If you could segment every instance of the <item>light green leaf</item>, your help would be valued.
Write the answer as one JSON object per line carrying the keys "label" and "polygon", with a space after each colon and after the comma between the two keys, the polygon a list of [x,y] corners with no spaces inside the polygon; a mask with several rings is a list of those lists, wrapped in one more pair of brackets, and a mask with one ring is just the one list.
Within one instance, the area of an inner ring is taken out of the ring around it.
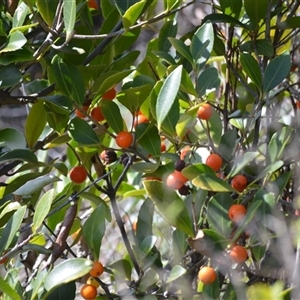
{"label": "light green leaf", "polygon": [[158,98],[156,104],[156,115],[159,131],[161,128],[162,124],[168,115],[169,114],[174,102],[175,102],[177,98],[177,94],[180,86],[182,71],[182,66],[178,66],[166,79],[163,84],[158,95]]}
{"label": "light green leaf", "polygon": [[227,182],[222,179],[218,178],[215,174],[200,174],[200,175],[193,179],[192,182],[194,185],[204,190],[216,192],[233,192],[234,190]]}
{"label": "light green leaf", "polygon": [[0,130],[0,146],[4,146],[10,149],[11,150],[26,148],[26,142],[25,138],[23,134],[17,130],[12,128],[5,128],[7,129]]}
{"label": "light green leaf", "polygon": [[0,279],[1,292],[3,292],[3,294],[7,296],[11,299],[17,300],[21,300],[21,297],[14,288],[12,288],[1,276]]}
{"label": "light green leaf", "polygon": [[63,0],[63,10],[64,22],[66,33],[66,39],[67,41],[70,37],[73,31],[75,23],[76,15],[76,0]]}
{"label": "light green leaf", "polygon": [[169,283],[177,279],[186,273],[187,270],[181,266],[179,265],[175,265],[172,269],[166,282],[167,283]]}
{"label": "light green leaf", "polygon": [[137,21],[141,14],[146,3],[146,1],[144,0],[142,0],[129,7],[123,16],[122,19],[125,30],[126,29],[135,24],[136,20]]}
{"label": "light green leaf", "polygon": [[1,50],[0,48],[0,53],[2,53],[14,51],[20,49],[26,44],[27,40],[23,33],[19,31],[15,31],[9,35],[7,40],[3,48]]}

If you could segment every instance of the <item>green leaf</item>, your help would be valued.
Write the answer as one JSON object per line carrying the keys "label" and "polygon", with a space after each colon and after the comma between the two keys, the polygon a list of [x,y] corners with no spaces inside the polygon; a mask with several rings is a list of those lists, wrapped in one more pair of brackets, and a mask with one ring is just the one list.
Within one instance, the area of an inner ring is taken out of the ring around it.
{"label": "green leaf", "polygon": [[224,13],[224,14],[229,15],[238,19],[239,17],[242,6],[243,5],[242,0],[220,0],[220,4],[221,8]]}
{"label": "green leaf", "polygon": [[129,7],[125,13],[122,18],[124,28],[127,29],[131,26],[134,25],[140,16],[147,1],[143,0],[136,3]]}
{"label": "green leaf", "polygon": [[63,17],[66,34],[66,40],[69,40],[73,31],[75,25],[76,15],[76,0],[63,0]]}
{"label": "green leaf", "polygon": [[0,146],[4,146],[10,149],[11,150],[26,148],[26,142],[25,138],[23,134],[17,130],[12,128],[5,128],[7,129],[0,130]]}
{"label": "green leaf", "polygon": [[136,127],[136,132],[137,140],[138,144],[148,151],[148,153],[154,156],[156,156],[160,155],[161,151],[160,152],[161,145],[161,141],[159,133],[156,126],[154,126],[148,123],[141,123],[143,124],[138,124]]}
{"label": "green leaf", "polygon": [[264,82],[264,92],[268,92],[270,91],[283,81],[288,75],[290,71],[291,67],[291,61],[289,53],[287,51],[271,60],[269,64],[267,66],[265,71]]}
{"label": "green leaf", "polygon": [[214,42],[214,35],[212,23],[208,22],[206,23],[205,23],[197,30],[193,36],[191,44],[191,53],[196,66],[197,66],[197,70],[200,70],[204,65],[208,59],[212,51]]}
{"label": "green leaf", "polygon": [[47,191],[38,202],[34,212],[32,228],[33,232],[36,232],[42,224],[45,219],[47,215],[50,210],[54,194],[54,190],[52,189],[48,191]]}
{"label": "green leaf", "polygon": [[222,135],[219,147],[218,146],[219,152],[225,159],[226,159],[230,161],[234,154],[236,150],[235,150],[239,141],[239,140],[236,129],[232,129],[227,131]]}
{"label": "green leaf", "polygon": [[12,160],[19,160],[24,161],[35,164],[37,165],[38,163],[37,157],[35,155],[32,151],[24,149],[22,150],[17,149],[5,153],[1,156],[0,157],[0,162],[6,162]]}
{"label": "green leaf", "polygon": [[171,44],[169,40],[168,39],[176,37],[178,26],[176,19],[170,19],[165,22],[159,31],[158,42],[158,50],[164,52],[168,52],[171,46]]}
{"label": "green leaf", "polygon": [[44,283],[44,288],[48,291],[47,296],[56,288],[60,286],[75,280],[87,274],[92,268],[93,261],[82,258],[71,258],[62,262],[53,269],[46,277]]}
{"label": "green leaf", "polygon": [[211,229],[212,229],[220,233],[224,236],[228,238],[230,238],[230,234],[232,230],[230,226],[231,222],[231,221],[228,216],[228,210],[233,203],[233,200],[231,196],[227,193],[218,193],[209,200],[207,208],[207,218]]}
{"label": "green leaf", "polygon": [[1,292],[3,292],[3,294],[7,296],[11,299],[17,300],[21,300],[21,297],[14,288],[12,288],[1,276],[0,279]]}
{"label": "green leaf", "polygon": [[72,281],[68,283],[61,286],[60,286],[52,291],[50,295],[47,296],[47,300],[58,300],[75,299],[76,297],[76,282],[74,281]]}
{"label": "green leaf", "polygon": [[194,236],[194,232],[191,219],[183,201],[176,193],[175,191],[171,190],[163,183],[158,181],[152,180],[145,180],[144,183],[145,188],[151,200],[154,202],[162,216],[173,226],[183,231],[189,236]]}
{"label": "green leaf", "polygon": [[244,0],[244,4],[245,10],[250,20],[251,24],[254,29],[257,29],[259,25],[260,20],[264,19],[265,18],[267,14],[268,4],[268,0]]}
{"label": "green leaf", "polygon": [[13,22],[12,27],[14,28],[19,27],[23,25],[28,13],[29,13],[29,7],[24,3],[20,3],[16,9],[16,10],[13,16]]}
{"label": "green leaf", "polygon": [[27,207],[26,206],[22,206],[17,210],[9,220],[6,225],[2,233],[0,240],[0,253],[2,253],[9,248],[13,240],[16,236],[16,235],[19,230],[26,212]]}
{"label": "green leaf", "polygon": [[139,211],[138,216],[137,222],[136,235],[137,245],[140,245],[144,239],[148,236],[152,236],[152,227],[154,211],[154,205],[152,201],[148,198],[143,203]]}
{"label": "green leaf", "polygon": [[168,37],[168,38],[172,45],[176,50],[179,53],[185,58],[192,64],[193,64],[193,58],[188,46],[182,41],[181,40],[170,37]]}
{"label": "green leaf", "polygon": [[126,11],[133,5],[138,2],[140,1],[138,0],[125,0],[127,1],[121,0],[116,0],[112,1],[112,2],[119,12],[121,16],[122,15],[125,14]]}
{"label": "green leaf", "polygon": [[105,101],[101,101],[101,105],[100,106],[103,114],[107,122],[115,133],[119,133],[120,131],[124,130],[124,125],[122,116],[120,110],[118,106],[115,102],[107,100],[103,100]]}
{"label": "green leaf", "polygon": [[211,24],[220,23],[228,23],[234,25],[238,26],[236,27],[241,27],[247,30],[249,30],[248,26],[239,21],[238,19],[226,14],[220,14],[215,13],[205,16],[205,17],[202,21],[202,23],[209,22],[213,23]]}
{"label": "green leaf", "polygon": [[53,96],[48,96],[40,98],[42,100],[49,103],[53,104],[58,107],[68,111],[72,110],[73,107],[72,102],[69,97],[62,95],[51,95]]}
{"label": "green leaf", "polygon": [[49,27],[51,27],[55,16],[56,10],[59,0],[37,0],[36,3],[38,10],[42,17]]}
{"label": "green leaf", "polygon": [[23,196],[23,197],[31,195],[40,190],[47,185],[61,180],[59,177],[47,174],[33,179],[28,181],[23,185],[19,188],[13,192],[16,195]]}
{"label": "green leaf", "polygon": [[260,90],[261,90],[262,86],[262,80],[261,71],[257,61],[254,58],[251,54],[243,53],[241,53],[240,56],[240,61],[242,66],[246,73]]}
{"label": "green leaf", "polygon": [[135,171],[141,173],[150,173],[154,172],[158,169],[159,165],[159,162],[155,163],[149,162],[136,162],[138,163],[134,163],[131,168]]}
{"label": "green leaf", "polygon": [[0,89],[7,88],[5,87],[10,87],[19,83],[22,77],[22,75],[18,68],[14,65],[7,65],[9,66],[4,66],[0,68]]}
{"label": "green leaf", "polygon": [[77,118],[72,119],[69,125],[69,132],[73,139],[77,142],[84,145],[94,145],[99,143],[99,139],[97,135],[90,125],[85,121],[81,119],[76,117]]}
{"label": "green leaf", "polygon": [[173,105],[177,98],[177,94],[180,86],[182,70],[182,66],[179,66],[167,77],[162,86],[158,95],[158,98],[156,104],[156,116],[159,130],[161,129],[163,121],[164,121],[169,114]]}
{"label": "green leaf", "polygon": [[139,248],[145,255],[149,254],[153,247],[154,247],[157,240],[157,237],[152,235],[145,237],[143,241],[140,243]]}
{"label": "green leaf", "polygon": [[171,270],[168,278],[166,282],[167,283],[169,283],[177,279],[186,273],[187,270],[181,266],[179,265],[175,265]]}
{"label": "green leaf", "polygon": [[293,17],[289,17],[285,20],[281,22],[277,22],[276,24],[276,28],[281,29],[287,29],[300,28],[300,16],[295,16]]}
{"label": "green leaf", "polygon": [[229,177],[229,178],[234,176],[241,172],[244,168],[246,166],[254,160],[259,154],[258,152],[248,152],[239,157],[237,157],[231,170],[227,177]]}
{"label": "green leaf", "polygon": [[25,126],[25,134],[28,145],[28,147],[32,149],[36,143],[38,139],[42,133],[46,125],[46,113],[43,106],[43,101],[39,101],[32,105],[32,106],[26,119]]}
{"label": "green leaf", "polygon": [[140,282],[139,286],[139,290],[143,292],[144,292],[153,285],[159,280],[159,276],[156,271],[155,271],[152,269],[148,269],[145,273]]}
{"label": "green leaf", "polygon": [[201,174],[215,175],[215,172],[208,166],[205,164],[199,163],[197,164],[189,165],[182,170],[182,174],[187,178],[190,180],[192,180],[196,177]]}
{"label": "green leaf", "polygon": [[20,62],[28,61],[32,60],[32,52],[29,50],[25,48],[26,49],[19,49],[15,51],[7,53],[4,55],[0,56],[0,65],[6,66],[13,63]]}
{"label": "green leaf", "polygon": [[197,91],[199,95],[199,96],[203,96],[210,92],[212,91],[210,90],[216,90],[219,88],[220,84],[220,80],[219,76],[218,71],[216,68],[212,67],[205,69],[199,76],[197,80]]}
{"label": "green leaf", "polygon": [[83,226],[83,235],[86,242],[89,247],[93,253],[95,261],[96,260],[98,260],[100,255],[100,249],[103,236],[104,236],[106,227],[105,220],[110,218],[109,208],[107,206],[104,202],[101,202],[86,221]]}
{"label": "green leaf", "polygon": [[192,182],[194,185],[204,190],[216,192],[233,192],[234,190],[227,182],[222,179],[218,178],[215,174],[200,174],[200,175],[193,179]]}
{"label": "green leaf", "polygon": [[263,55],[268,57],[272,57],[274,54],[274,47],[272,43],[269,40],[265,39],[258,39],[254,42],[255,41],[247,41],[239,46],[240,50],[244,52],[256,52],[256,50],[259,55]]}
{"label": "green leaf", "polygon": [[8,52],[15,51],[22,48],[26,43],[27,41],[26,37],[24,36],[22,32],[18,31],[15,31],[9,35],[3,48],[1,49],[0,50],[0,54],[3,53]]}
{"label": "green leaf", "polygon": [[117,261],[116,261],[109,266],[111,270],[112,268],[113,270],[113,274],[117,277],[121,277],[122,279],[126,278],[131,281],[131,277],[132,267],[130,263],[127,259],[122,259]]}

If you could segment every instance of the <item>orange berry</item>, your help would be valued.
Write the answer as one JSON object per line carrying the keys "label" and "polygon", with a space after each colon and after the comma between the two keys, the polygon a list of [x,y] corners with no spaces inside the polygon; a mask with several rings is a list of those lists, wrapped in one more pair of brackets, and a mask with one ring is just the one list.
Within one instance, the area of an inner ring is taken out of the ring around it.
{"label": "orange berry", "polygon": [[[0,264],[4,264],[8,261],[8,257],[4,258],[3,257],[0,261]],[[3,256],[7,253],[5,252],[1,255]]]}
{"label": "orange berry", "polygon": [[180,151],[180,159],[183,160],[184,160],[185,156],[187,155],[191,148],[190,146],[187,146],[183,147]]}
{"label": "orange berry", "polygon": [[161,142],[161,152],[165,152],[166,151],[166,147],[165,143]]}
{"label": "orange berry", "polygon": [[237,245],[232,247],[229,253],[230,256],[235,263],[240,263],[244,262],[248,259],[248,255],[247,250],[243,247],[239,245]]}
{"label": "orange berry", "polygon": [[134,122],[134,127],[135,127],[139,124],[144,123],[148,123],[149,121],[148,119],[145,115],[141,114],[137,114],[139,115],[135,117]]}
{"label": "orange berry", "polygon": [[247,210],[243,205],[239,204],[233,204],[229,209],[228,213],[229,219],[236,223],[240,222],[243,219],[246,214]]}
{"label": "orange berry", "polygon": [[[82,118],[82,119],[86,117],[80,110],[76,109],[75,108],[75,113],[77,117]],[[84,105],[83,107],[82,105],[82,108],[86,113],[89,107],[88,105]]]}
{"label": "orange berry", "polygon": [[176,171],[176,170],[168,176],[166,182],[167,186],[172,189],[177,190],[181,188],[184,184],[184,183],[188,181],[188,180],[185,176],[184,177],[180,171]]}
{"label": "orange berry", "polygon": [[91,300],[95,299],[97,296],[97,289],[94,285],[88,284],[86,284],[81,288],[80,293],[81,295],[84,299]]}
{"label": "orange berry", "polygon": [[104,271],[104,268],[102,264],[98,261],[94,261],[93,264],[92,268],[89,273],[91,276],[96,277],[100,276]]}
{"label": "orange berry", "polygon": [[91,8],[96,9],[97,11],[98,7],[98,4],[96,0],[88,0],[88,7]]}
{"label": "orange berry", "polygon": [[82,166],[77,166],[73,168],[72,168],[70,172],[69,171],[69,176],[72,182],[76,184],[80,184],[84,182],[85,181],[87,177],[87,173],[86,169]]}
{"label": "orange berry", "polygon": [[116,144],[120,147],[125,149],[131,146],[133,141],[133,137],[131,133],[130,132],[122,131],[118,133],[116,137]]}
{"label": "orange berry", "polygon": [[199,270],[198,275],[198,279],[206,285],[211,284],[216,280],[217,276],[217,274],[215,270],[211,267],[204,266],[204,267]]}
{"label": "orange berry", "polygon": [[211,154],[207,157],[206,161],[206,165],[207,165],[213,169],[214,171],[218,171],[222,166],[223,162],[222,158],[217,154]]}
{"label": "orange berry", "polygon": [[245,176],[241,175],[237,175],[232,179],[231,184],[231,186],[239,192],[242,192],[247,186],[247,178]]}
{"label": "orange berry", "polygon": [[117,92],[116,92],[115,88],[111,88],[111,89],[107,91],[102,95],[102,99],[109,100],[113,100],[116,96]]}
{"label": "orange berry", "polygon": [[198,118],[202,120],[206,120],[210,119],[211,115],[212,117],[213,112],[213,108],[210,104],[206,103],[205,103],[201,105],[198,110],[197,113]]}
{"label": "orange berry", "polygon": [[91,114],[90,114],[92,118],[99,122],[104,121],[102,120],[106,120],[105,119],[104,115],[103,115],[100,107],[94,107],[91,112]]}
{"label": "orange berry", "polygon": [[296,101],[296,108],[299,109],[300,109],[300,101]]}

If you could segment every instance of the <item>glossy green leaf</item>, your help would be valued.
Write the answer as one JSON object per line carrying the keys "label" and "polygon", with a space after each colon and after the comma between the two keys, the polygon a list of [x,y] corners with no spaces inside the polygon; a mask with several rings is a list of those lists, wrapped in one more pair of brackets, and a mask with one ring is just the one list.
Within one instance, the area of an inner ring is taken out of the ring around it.
{"label": "glossy green leaf", "polygon": [[84,145],[92,145],[97,144],[99,143],[99,139],[97,135],[90,125],[85,121],[79,118],[75,118],[73,119],[72,119],[69,125],[69,132],[73,139],[77,142]]}
{"label": "glossy green leaf", "polygon": [[291,62],[290,55],[287,51],[272,59],[270,62],[267,66],[265,70],[264,81],[264,90],[265,92],[269,92],[284,80],[288,75],[290,71],[291,67]]}
{"label": "glossy green leaf", "polygon": [[215,13],[205,16],[201,23],[210,22],[213,24],[218,23],[226,23],[230,24],[235,25],[238,27],[241,27],[247,30],[249,30],[248,26],[245,24],[239,21],[238,19],[226,14],[222,14]]}
{"label": "glossy green leaf", "polygon": [[159,92],[156,104],[156,116],[159,130],[160,130],[164,121],[169,114],[173,105],[177,98],[177,94],[180,86],[182,70],[182,66],[179,66],[167,77],[162,86],[162,87]]}
{"label": "glossy green leaf", "polygon": [[22,77],[22,75],[18,68],[14,65],[7,65],[9,66],[4,66],[0,68],[0,89],[1,89],[15,85],[19,83]]}
{"label": "glossy green leaf", "polygon": [[178,24],[176,20],[177,19],[172,19],[168,20],[164,23],[159,32],[158,41],[158,50],[164,52],[168,52],[171,46],[171,44],[169,40],[171,38],[175,38],[177,33],[178,28]]}
{"label": "glossy green leaf", "polygon": [[10,246],[17,233],[20,229],[21,224],[23,223],[23,219],[25,215],[27,206],[21,206],[18,210],[14,212],[14,213],[7,223],[4,229],[0,238],[0,253],[3,253],[3,251],[8,249]]}
{"label": "glossy green leaf", "polygon": [[40,190],[44,187],[51,183],[53,183],[61,180],[59,177],[47,174],[33,179],[26,182],[26,183],[16,190],[14,192],[15,195],[23,196],[23,197],[31,195]]}
{"label": "glossy green leaf", "polygon": [[67,135],[63,135],[61,136],[57,136],[59,137],[55,138],[49,143],[44,146],[44,149],[49,149],[54,148],[60,145],[62,145],[70,141],[71,139],[71,137]]}
{"label": "glossy green leaf", "polygon": [[232,129],[227,131],[222,135],[219,147],[219,153],[226,159],[230,161],[233,156],[235,152],[235,150],[239,141],[238,135],[236,129]]}
{"label": "glossy green leaf", "polygon": [[0,65],[6,66],[13,63],[19,62],[30,61],[32,58],[32,52],[29,50],[25,48],[23,49],[19,49],[15,51],[6,53],[5,55],[0,56]]}
{"label": "glossy green leaf", "polygon": [[185,93],[190,94],[196,97],[198,96],[194,86],[194,84],[190,75],[186,70],[184,67],[182,70],[182,75],[180,87],[180,91],[182,91]]}
{"label": "glossy green leaf", "polygon": [[26,44],[27,40],[23,33],[19,31],[15,31],[8,36],[5,46],[0,50],[0,54],[2,53],[14,51],[20,49]]}
{"label": "glossy green leaf", "polygon": [[125,29],[127,29],[131,26],[134,25],[140,16],[147,1],[143,0],[136,3],[129,7],[125,13],[122,17],[123,24]]}
{"label": "glossy green leaf", "polygon": [[138,144],[148,151],[148,153],[154,156],[158,155],[162,152],[160,151],[161,145],[161,141],[159,133],[156,126],[154,126],[148,123],[141,123],[136,126],[136,132],[137,140]]}
{"label": "glossy green leaf", "polygon": [[38,164],[38,162],[37,158],[33,152],[29,150],[24,149],[22,150],[17,149],[7,152],[0,156],[0,162],[6,162],[12,160],[19,160],[24,161],[35,164]]}
{"label": "glossy green leaf", "polygon": [[[263,55],[268,57],[272,57],[274,54],[274,47],[272,43],[269,40],[265,39],[258,39],[254,42],[255,41],[247,41],[239,46],[240,50],[244,52],[256,52],[256,50],[259,55]],[[255,45],[255,49],[254,47]]]}
{"label": "glossy green leaf", "polygon": [[181,266],[179,265],[175,265],[171,270],[168,278],[166,282],[167,283],[169,283],[177,279],[186,273],[187,270]]}
{"label": "glossy green leaf", "polygon": [[92,250],[94,257],[95,260],[98,260],[100,255],[100,249],[102,241],[102,239],[105,233],[106,225],[106,221],[110,216],[108,213],[107,205],[103,202],[102,201],[92,213],[86,221],[83,226],[83,235],[86,242],[90,249]]}
{"label": "glossy green leaf", "polygon": [[212,67],[205,69],[199,76],[197,80],[197,91],[199,95],[199,96],[203,96],[210,92],[212,91],[210,90],[216,90],[219,88],[220,84],[220,80],[219,76],[218,71],[216,68]]}
{"label": "glossy green leaf", "polygon": [[207,218],[210,225],[210,228],[218,232],[224,236],[228,238],[230,237],[230,234],[232,230],[230,227],[231,222],[228,216],[228,210],[233,203],[233,200],[231,196],[227,193],[218,193],[211,198],[208,203],[207,210]]}
{"label": "glossy green leaf", "polygon": [[46,116],[49,127],[51,128],[58,133],[62,135],[65,131],[67,127],[70,118],[69,113],[69,112],[62,108],[55,105],[50,102],[45,102],[44,105],[44,109],[46,113]]}
{"label": "glossy green leaf", "polygon": [[251,54],[245,53],[241,53],[240,56],[240,61],[242,66],[245,71],[247,76],[249,76],[251,80],[255,83],[259,90],[260,89],[262,88],[262,81],[261,70],[258,64],[258,63]]}
{"label": "glossy green leaf", "polygon": [[55,16],[56,10],[59,0],[37,0],[36,3],[38,10],[44,20],[48,26],[51,26],[53,22]]}
{"label": "glossy green leaf", "polygon": [[66,39],[69,40],[73,31],[75,25],[76,15],[76,0],[63,0],[63,17],[66,33]]}
{"label": "glossy green leaf", "polygon": [[10,149],[11,150],[26,148],[26,142],[25,138],[23,134],[17,130],[12,128],[5,128],[7,129],[0,130],[0,146],[4,146]]}
{"label": "glossy green leaf", "polygon": [[205,23],[197,30],[193,36],[190,49],[194,62],[196,65],[198,70],[200,70],[204,65],[208,59],[212,51],[214,42],[214,35],[212,23],[208,22],[206,23]]}
{"label": "glossy green leaf", "polygon": [[152,229],[154,210],[154,204],[149,198],[145,200],[141,206],[140,210],[139,210],[137,222],[136,235],[137,245],[140,245],[144,239],[148,236],[152,236]]}
{"label": "glossy green leaf", "polygon": [[12,26],[13,28],[20,27],[23,25],[26,18],[29,12],[29,7],[24,3],[20,3],[20,5],[18,5],[13,16],[13,21]]}
{"label": "glossy green leaf", "polygon": [[225,45],[223,39],[219,38],[219,37],[215,32],[214,37],[214,42],[212,55],[217,56],[224,56],[226,52],[225,47]]}
{"label": "glossy green leaf", "polygon": [[251,24],[254,29],[257,29],[259,25],[260,20],[261,20],[265,18],[267,14],[268,4],[268,0],[244,0],[244,7],[248,17],[249,17]]}
{"label": "glossy green leaf", "polygon": [[193,58],[189,48],[184,42],[178,39],[170,37],[168,37],[168,38],[172,45],[176,50],[179,53],[185,58],[192,64],[193,64]]}
{"label": "glossy green leaf", "polygon": [[171,190],[163,183],[158,181],[152,180],[145,180],[144,183],[145,188],[150,198],[155,204],[157,208],[164,218],[173,226],[183,231],[189,236],[194,236],[194,232],[191,220],[187,210],[183,201],[176,193],[176,192]]}
{"label": "glossy green leaf", "polygon": [[200,188],[204,190],[216,192],[233,192],[234,190],[227,182],[222,179],[218,178],[215,174],[200,174],[200,175],[193,179],[192,182],[195,186]]}
{"label": "glossy green leaf", "polygon": [[107,100],[105,100],[101,102],[101,106],[102,112],[106,120],[112,129],[115,133],[119,133],[120,131],[124,130],[124,125],[120,110],[118,106],[115,102]]}
{"label": "glossy green leaf", "polygon": [[159,163],[147,162],[136,162],[138,163],[134,163],[131,168],[135,171],[141,173],[151,173],[157,170],[159,166]]}
{"label": "glossy green leaf", "polygon": [[146,100],[150,93],[152,89],[152,85],[147,84],[135,87],[131,87],[120,92],[117,97],[118,101],[121,103],[126,107],[133,113],[139,110],[144,101]]}
{"label": "glossy green leaf", "polygon": [[42,224],[50,210],[53,198],[54,190],[52,189],[48,191],[40,198],[40,199],[38,202],[34,212],[32,228],[33,232],[36,232]]}
{"label": "glossy green leaf", "polygon": [[281,22],[277,22],[276,27],[277,28],[281,29],[285,29],[300,28],[300,16],[295,16],[293,17],[289,17],[285,20]]}
{"label": "glossy green leaf", "polygon": [[176,63],[174,59],[169,53],[162,51],[154,51],[156,50],[152,51],[154,55],[155,55],[165,61],[170,65],[176,65]]}
{"label": "glossy green leaf", "polygon": [[14,288],[13,288],[1,277],[0,278],[1,293],[2,291],[4,295],[5,295],[11,299],[17,300],[21,300],[21,297]]}
{"label": "glossy green leaf", "polygon": [[244,168],[246,166],[254,160],[259,154],[258,152],[248,152],[246,153],[245,153],[241,156],[236,158],[236,161],[235,161],[229,174],[228,173],[228,177],[232,177],[236,175],[241,172]]}
{"label": "glossy green leaf", "polygon": [[56,300],[75,299],[76,297],[76,284],[75,280],[70,282],[69,282],[53,290],[50,295],[47,296],[47,300]]}
{"label": "glossy green leaf", "polygon": [[220,0],[220,4],[221,8],[224,13],[224,14],[229,15],[238,19],[239,17],[242,6],[243,5],[242,0]]}
{"label": "glossy green leaf", "polygon": [[46,125],[46,113],[44,109],[43,101],[39,101],[32,105],[32,106],[26,119],[25,126],[25,134],[28,145],[29,148],[33,148],[44,129]]}
{"label": "glossy green leaf", "polygon": [[62,262],[53,269],[46,277],[44,282],[44,286],[48,293],[49,294],[56,288],[79,278],[87,274],[92,268],[93,261],[82,258],[71,258]]}
{"label": "glossy green leaf", "polygon": [[111,68],[111,70],[121,70],[122,68],[126,68],[124,69],[131,67],[139,56],[140,55],[140,51],[135,50],[136,51],[132,50],[134,51],[131,51],[122,55],[113,61]]}
{"label": "glossy green leaf", "polygon": [[190,180],[194,179],[196,177],[201,174],[215,175],[215,172],[208,166],[205,164],[199,163],[197,164],[189,165],[182,170],[182,174]]}

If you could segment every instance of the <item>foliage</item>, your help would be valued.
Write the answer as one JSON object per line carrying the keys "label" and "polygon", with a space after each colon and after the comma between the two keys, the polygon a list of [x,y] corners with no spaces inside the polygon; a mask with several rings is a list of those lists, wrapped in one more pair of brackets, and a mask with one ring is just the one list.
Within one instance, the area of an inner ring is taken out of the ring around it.
{"label": "foliage", "polygon": [[[300,297],[299,272],[299,122],[298,63],[299,1],[245,0],[222,0],[205,3],[206,16],[187,32],[180,32],[178,21],[181,12],[197,6],[198,2],[133,0],[128,1],[42,0],[12,0],[1,4],[0,23],[0,104],[27,105],[29,111],[23,133],[11,128],[0,129],[0,174],[5,180],[0,187],[0,260],[2,264],[0,282],[3,299],[73,299],[87,281],[94,260],[104,264],[104,273],[94,281],[100,283],[97,299],[119,299],[129,296],[142,299],[296,299]],[[218,278],[209,285],[197,280],[199,269],[208,265],[217,270]],[[133,46],[146,28],[159,33],[150,40],[143,54]],[[237,244],[247,249],[247,262],[235,263],[230,259],[230,248]],[[243,204],[247,213],[237,223],[230,220],[227,212],[233,204]],[[84,166],[88,178],[79,184],[72,182],[68,174],[76,166]],[[222,157],[222,167],[217,172],[204,163],[211,152]],[[133,141],[122,148],[117,146],[116,137],[121,132],[131,132]],[[63,146],[66,160],[47,160],[48,151]],[[174,170],[181,175],[178,190],[167,187],[166,180]],[[207,101],[213,109],[205,119],[198,119],[198,108]],[[245,176],[247,185],[236,191],[230,181],[237,175]],[[90,114],[94,107],[101,114],[100,123]],[[135,121],[138,115],[144,115],[143,122]]]}

